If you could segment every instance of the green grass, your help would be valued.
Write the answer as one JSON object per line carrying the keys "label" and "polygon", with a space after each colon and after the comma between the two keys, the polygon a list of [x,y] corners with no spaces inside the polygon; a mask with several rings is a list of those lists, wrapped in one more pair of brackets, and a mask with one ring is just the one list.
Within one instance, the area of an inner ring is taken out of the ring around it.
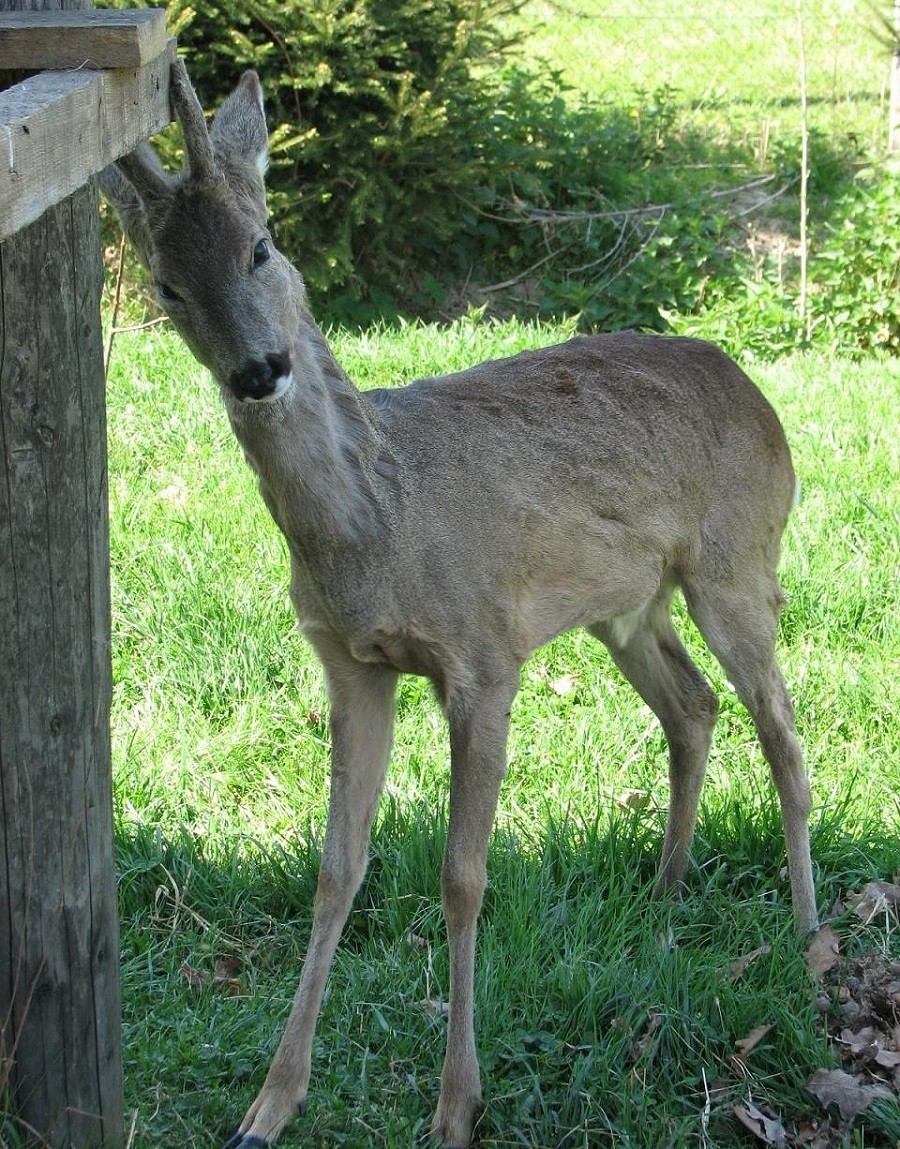
{"label": "green grass", "polygon": [[[326,703],[320,672],[294,628],[286,593],[288,557],[229,432],[214,386],[169,331],[118,337],[109,391],[114,599],[114,744],[122,916],[128,1105],[137,1112],[135,1145],[214,1146],[233,1126],[258,1087],[289,1004],[308,929],[327,795]],[[680,904],[648,901],[666,804],[665,747],[658,726],[595,642],[578,633],[553,643],[527,664],[513,715],[509,774],[501,799],[479,947],[477,1012],[487,1108],[479,1128],[484,1145],[538,1146],[747,1144],[730,1104],[749,1095],[795,1122],[815,1111],[803,1083],[832,1058],[818,1029],[813,991],[791,928],[777,805],[746,714],[682,615],[682,630],[723,701],[686,897]],[[892,428],[900,387],[898,361],[848,362],[811,354],[752,369],[787,426],[805,496],[786,537],[782,576],[788,594],[780,650],[810,761],[815,798],[813,829],[820,905],[900,866],[896,563],[898,446]],[[435,1104],[446,1023],[421,1004],[447,994],[447,957],[439,902],[439,868],[446,823],[448,756],[444,721],[423,682],[406,678],[400,690],[395,754],[373,841],[372,862],[333,971],[316,1041],[310,1113],[284,1143],[408,1147],[424,1132]],[[417,326],[335,337],[338,354],[361,386],[383,385],[557,340],[566,329],[467,321],[445,328]],[[733,1067],[734,1043],[764,1021],[774,1025],[743,1078]],[[239,959],[237,997],[208,983],[224,956]],[[766,942],[774,947],[738,981],[729,976],[731,962]],[[876,1116],[864,1128],[864,1145],[894,1144]],[[199,991],[181,973],[184,963],[208,976]],[[705,1085],[724,1083],[704,1118]],[[552,684],[573,675],[573,690],[559,695]],[[872,944],[898,945],[873,929]]]}
{"label": "green grass", "polygon": [[[114,616],[114,755],[122,934],[127,1106],[135,1115],[135,1148],[219,1146],[259,1087],[289,1006],[308,933],[328,792],[327,707],[321,672],[296,630],[287,599],[288,557],[231,435],[214,387],[169,330],[117,336],[108,393]],[[614,280],[596,268],[558,292],[559,309],[602,298],[614,318],[672,311],[673,327],[713,336],[737,352],[782,415],[805,494],[786,534],[781,577],[788,597],[778,648],[808,755],[814,793],[813,846],[820,910],[869,879],[900,871],[900,623],[897,588],[900,360],[844,358],[879,299],[866,274],[875,252],[896,252],[891,214],[850,216],[859,250],[852,261],[810,266],[814,294],[830,274],[847,283],[822,351],[771,358],[798,338],[784,284],[794,276],[800,127],[796,6],[710,0],[699,19],[652,0],[636,9],[588,0],[549,0],[525,8],[531,31],[523,54],[557,69],[572,87],[556,105],[551,84],[537,90],[547,106],[521,106],[522,128],[548,142],[537,190],[579,185],[588,203],[596,170],[584,148],[603,152],[603,192],[623,204],[677,200],[669,237]],[[476,1010],[486,1109],[478,1130],[484,1145],[556,1149],[751,1145],[731,1106],[747,1097],[781,1115],[789,1131],[820,1115],[804,1084],[818,1067],[834,1065],[791,923],[778,806],[747,716],[680,607],[677,624],[722,702],[684,901],[650,902],[667,800],[666,748],[658,725],[595,642],[576,632],[539,651],[525,667],[516,703],[479,943]],[[450,770],[445,724],[426,684],[408,677],[399,688],[395,752],[372,843],[372,862],[334,965],[316,1038],[309,1115],[285,1136],[284,1145],[409,1146],[423,1138],[436,1103],[446,1021],[422,1004],[446,996],[449,977],[438,886]],[[864,0],[804,2],[812,139],[811,227],[844,224],[839,201],[856,163],[877,157],[885,145],[887,56],[868,35]],[[361,387],[388,385],[563,339],[576,324],[482,323],[474,316],[445,327],[421,325],[333,335],[339,357]],[[707,191],[769,173],[786,192],[753,223],[772,232],[767,269],[752,251],[746,282],[730,263],[747,257],[746,224]],[[846,1145],[897,1147],[898,1116],[890,1105],[859,1120]],[[897,935],[882,920],[847,941],[900,957]],[[763,1022],[774,1026],[740,1073],[732,1059],[737,1041]],[[766,943],[773,947],[734,980],[730,964]],[[235,959],[234,986],[212,986],[221,959]],[[543,241],[520,254],[525,265],[544,253]],[[715,299],[706,315],[693,298]]]}
{"label": "green grass", "polygon": [[804,0],[802,46],[798,13],[802,5],[763,0],[737,7],[731,0],[717,0],[676,10],[668,0],[647,0],[637,9],[624,3],[611,4],[597,0],[545,0],[527,5],[520,20],[528,31],[528,53],[560,71],[575,90],[617,100],[625,93],[668,91],[682,105],[681,126],[688,120],[695,130],[706,128],[711,138],[744,146],[761,161],[779,138],[799,135],[801,46],[805,55],[811,129],[834,139],[853,137],[854,146],[880,153],[886,142],[889,54],[877,38],[878,21],[866,0]]}

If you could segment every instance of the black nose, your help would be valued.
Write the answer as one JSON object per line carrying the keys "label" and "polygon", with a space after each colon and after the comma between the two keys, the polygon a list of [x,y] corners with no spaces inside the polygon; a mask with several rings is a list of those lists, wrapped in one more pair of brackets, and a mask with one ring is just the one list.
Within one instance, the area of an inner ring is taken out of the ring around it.
{"label": "black nose", "polygon": [[288,376],[291,372],[291,359],[287,352],[266,355],[265,359],[250,362],[242,370],[233,372],[229,380],[230,388],[240,400],[259,400],[267,398],[275,392],[279,380]]}

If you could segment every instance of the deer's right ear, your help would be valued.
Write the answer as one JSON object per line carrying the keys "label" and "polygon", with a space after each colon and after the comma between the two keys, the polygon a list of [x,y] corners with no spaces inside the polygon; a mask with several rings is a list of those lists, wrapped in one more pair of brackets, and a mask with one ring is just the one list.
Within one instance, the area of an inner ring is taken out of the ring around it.
{"label": "deer's right ear", "polygon": [[268,136],[265,118],[262,88],[257,74],[253,71],[245,71],[236,88],[223,103],[215,117],[210,135],[217,160],[226,166],[245,165],[252,166],[261,178],[265,174],[267,163]]}
{"label": "deer's right ear", "polygon": [[150,266],[151,240],[147,216],[147,207],[169,195],[171,191],[171,181],[163,169],[153,148],[143,143],[136,151],[109,166],[100,173],[99,181],[102,192],[116,212],[125,233],[134,246],[143,264]]}

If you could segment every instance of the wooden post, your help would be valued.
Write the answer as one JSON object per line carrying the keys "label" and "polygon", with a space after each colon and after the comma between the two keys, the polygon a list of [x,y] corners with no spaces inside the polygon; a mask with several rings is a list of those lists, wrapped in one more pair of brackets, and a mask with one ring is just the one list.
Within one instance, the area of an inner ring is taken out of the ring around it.
{"label": "wooden post", "polygon": [[[0,767],[0,866],[5,858],[5,881],[0,881],[0,934],[9,940],[0,951],[0,1018],[3,1024],[0,1053],[7,1061],[16,1115],[51,1146],[122,1146],[124,1125],[118,930],[113,843],[109,718],[111,692],[109,555],[104,376],[99,309],[102,280],[97,193],[93,182],[0,245],[0,422],[5,474],[0,482]],[[91,7],[90,0],[76,0],[72,7]]]}
{"label": "wooden post", "polygon": [[[152,67],[106,72],[52,72],[0,93],[0,324],[0,1110],[21,1123],[23,1143],[72,1149],[121,1149],[124,1131],[118,939],[109,730],[111,685],[109,558],[104,374],[100,312],[102,279],[97,190],[93,173],[168,120],[168,73],[172,47]],[[13,7],[59,9],[59,0],[22,0]],[[68,8],[90,8],[90,0],[68,0]]]}
{"label": "wooden post", "polygon": [[5,881],[0,882],[0,935],[9,940],[0,951],[0,1017],[3,1021],[2,1055],[10,1061],[15,1106],[21,1118],[53,1146],[120,1145],[124,1139],[117,927],[109,734],[111,680],[105,408],[99,303],[102,280],[96,188],[89,185],[0,246],[0,415],[5,473],[0,481],[0,716],[0,780],[3,817],[0,827],[0,867],[5,863]]}
{"label": "wooden post", "polygon": [[892,69],[890,99],[889,137],[889,153],[894,154],[900,154],[900,0],[895,0],[894,7],[894,45],[892,59]]}

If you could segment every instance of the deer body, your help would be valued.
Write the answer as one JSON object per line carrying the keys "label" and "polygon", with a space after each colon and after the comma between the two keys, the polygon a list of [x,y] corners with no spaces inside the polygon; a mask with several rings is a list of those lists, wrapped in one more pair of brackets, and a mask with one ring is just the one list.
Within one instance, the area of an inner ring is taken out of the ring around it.
{"label": "deer body", "polygon": [[182,64],[173,69],[173,99],[185,133],[190,170],[181,180],[167,177],[147,148],[104,175],[104,188],[159,282],[161,298],[192,350],[218,380],[232,426],[258,479],[262,496],[291,548],[291,596],[303,631],[321,658],[329,691],[332,744],[332,790],[311,937],[291,1015],[264,1085],[229,1145],[246,1149],[272,1142],[307,1097],[313,1032],[331,960],[365,868],[369,834],[390,755],[395,687],[400,673],[424,674],[433,682],[448,718],[451,746],[450,826],[441,882],[452,970],[448,1038],[434,1131],[449,1146],[469,1146],[481,1096],[473,1020],[474,935],[485,883],[487,845],[503,775],[509,716],[522,664],[533,650],[573,626],[585,627],[606,644],[618,666],[659,717],[669,743],[671,802],[657,892],[683,880],[718,703],[676,635],[669,610],[676,589],[752,715],[781,800],[795,915],[801,929],[815,928],[816,915],[807,826],[811,798],[788,695],[773,653],[781,596],[775,572],[782,534],[797,491],[786,439],[772,408],[745,374],[717,348],[699,341],[624,333],[583,338],[400,388],[360,394],[349,382],[308,312],[301,276],[271,247],[261,177],[266,128],[258,80],[249,72],[221,109],[209,134]]}
{"label": "deer body", "polygon": [[[703,563],[746,564],[738,540],[714,539],[722,555],[703,553],[711,517],[730,504],[746,517],[757,495],[758,513],[770,519],[775,497],[780,509],[769,540],[773,564],[796,486],[784,437],[769,405],[730,360],[712,346],[690,341],[624,333],[583,339],[392,390],[357,394],[327,358],[323,369],[309,348],[294,347],[293,359],[332,379],[333,397],[310,404],[307,393],[295,387],[277,406],[230,403],[231,420],[269,508],[291,546],[295,605],[304,629],[330,629],[356,658],[435,678],[445,689],[503,648],[518,666],[537,648],[567,629],[615,620],[643,607],[664,584],[676,585]],[[748,485],[746,459],[771,459],[763,489],[755,493]]]}

